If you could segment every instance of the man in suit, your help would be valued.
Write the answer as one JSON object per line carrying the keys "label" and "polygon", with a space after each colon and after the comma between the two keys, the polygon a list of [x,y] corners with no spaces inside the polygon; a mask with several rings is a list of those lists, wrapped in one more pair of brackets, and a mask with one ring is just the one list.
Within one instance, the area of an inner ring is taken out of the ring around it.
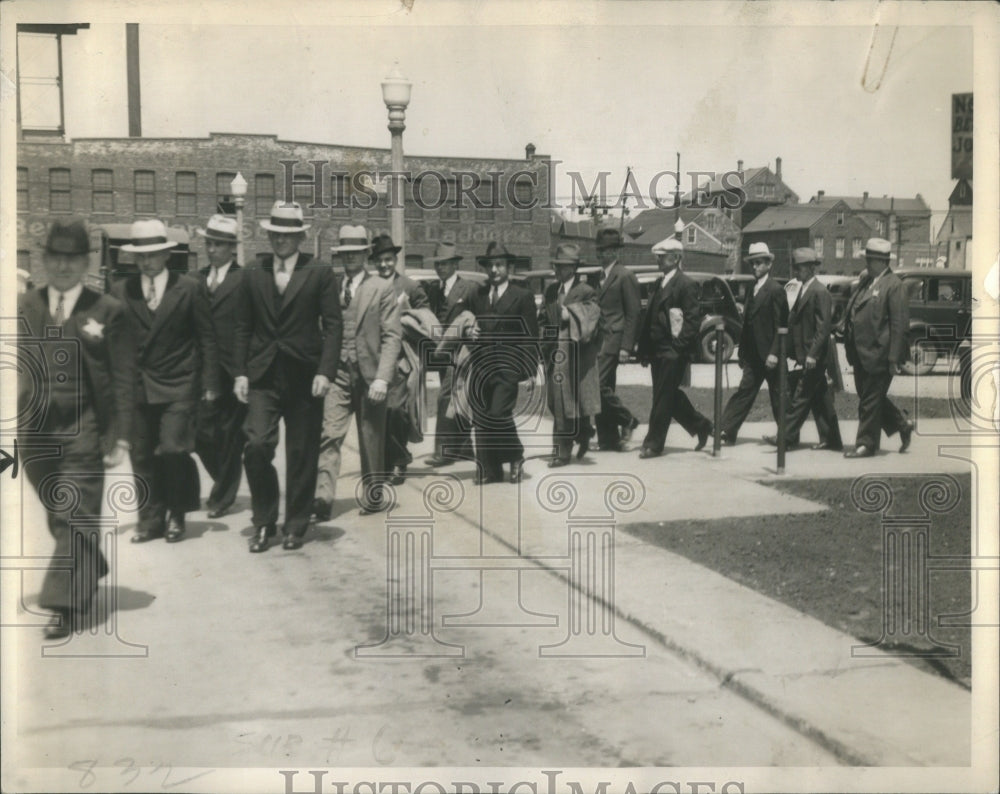
{"label": "man in suit", "polygon": [[[470,421],[454,410],[453,402],[455,366],[445,366],[439,369],[440,386],[437,401],[434,454],[426,459],[427,465],[436,468],[450,465],[458,460],[474,458]],[[460,277],[457,272],[458,264],[461,260],[453,243],[444,242],[438,244],[431,260],[439,279],[438,283],[428,285],[428,297],[442,331],[449,328],[463,312],[471,310],[472,301],[479,288],[472,280]]]}
{"label": "man in suit", "polygon": [[600,309],[595,289],[575,275],[581,263],[579,246],[567,243],[558,245],[552,264],[555,269],[557,281],[547,287],[539,319],[546,376],[548,406],[553,415],[553,436],[554,456],[548,464],[550,468],[565,466],[570,462],[573,442],[578,443],[577,460],[584,459],[594,432],[589,419],[600,411],[600,386],[597,363],[599,340]]}
{"label": "man in suit", "polygon": [[234,392],[240,401],[248,404],[244,464],[251,493],[254,533],[249,549],[252,554],[265,551],[277,530],[279,491],[277,475],[272,461],[279,436],[279,420],[285,421],[286,485],[283,549],[300,549],[308,525],[317,476],[317,463],[323,416],[323,399],[336,372],[342,334],[342,319],[332,270],[298,250],[310,225],[305,224],[300,204],[279,201],[272,207],[270,219],[258,222],[266,230],[273,253],[259,256],[256,265],[243,273],[237,310],[234,344],[235,373]]}
{"label": "man in suit", "polygon": [[899,431],[902,452],[908,448],[912,437],[913,425],[888,398],[888,390],[893,377],[906,359],[908,349],[909,313],[908,301],[902,281],[889,269],[891,245],[886,239],[872,238],[866,244],[867,277],[852,297],[845,313],[846,321],[845,352],[853,370],[859,402],[859,423],[855,449],[844,453],[847,458],[871,457],[879,449],[882,430],[889,436]]}
{"label": "man in suit", "polygon": [[774,257],[766,243],[751,243],[745,262],[753,269],[756,281],[752,293],[746,301],[738,350],[738,359],[742,372],[741,382],[727,403],[723,413],[721,436],[723,443],[730,445],[735,443],[739,430],[750,411],[762,384],[766,381],[773,415],[776,423],[780,421],[778,373],[778,328],[785,324],[787,313],[785,290],[769,276]]}
{"label": "man in suit", "polygon": [[[409,404],[415,395],[411,395],[409,388],[410,362],[401,352],[399,362],[389,386],[386,402],[386,437],[385,465],[391,473],[389,482],[393,485],[400,485],[404,482],[408,466],[413,460],[407,448],[413,429]],[[391,236],[383,234],[373,238],[370,258],[379,276],[392,284],[400,312],[429,308],[429,302],[426,294],[420,284],[397,270],[397,256],[402,247],[394,245]]]}
{"label": "man in suit", "polygon": [[[814,278],[820,262],[812,248],[794,249],[792,264],[796,278],[801,284],[789,312],[788,325],[795,371],[789,376],[795,382],[785,418],[785,440],[789,450],[798,446],[800,430],[810,412],[814,414],[821,437],[813,449],[828,449],[840,443],[839,425],[826,375],[828,356],[831,342],[832,298],[824,285]],[[764,442],[777,444],[776,436],[764,436]]]}
{"label": "man in suit", "polygon": [[112,291],[123,304],[136,378],[136,404],[131,454],[134,475],[147,483],[150,497],[139,509],[139,526],[131,542],[141,543],[164,536],[168,543],[181,540],[186,532],[185,513],[200,509],[200,478],[191,454],[195,447],[195,420],[199,399],[215,401],[219,388],[218,354],[207,288],[195,277],[167,269],[170,251],[176,244],[168,239],[163,222],[154,219],[134,221],[130,230],[131,242],[121,246],[121,251],[135,254],[139,273],[117,283]]}
{"label": "man in suit", "polygon": [[213,486],[206,504],[208,519],[224,516],[235,500],[243,472],[243,452],[246,439],[243,429],[248,407],[236,398],[233,387],[236,370],[234,355],[235,320],[242,270],[236,259],[238,228],[236,220],[222,215],[213,215],[204,230],[197,231],[204,239],[209,265],[198,273],[210,296],[212,318],[219,354],[219,397],[212,402],[202,401],[199,407],[196,438],[196,452],[213,480]]}
{"label": "man in suit", "polygon": [[467,361],[469,376],[466,392],[473,414],[477,468],[474,482],[479,485],[503,481],[503,463],[510,463],[509,483],[518,484],[523,477],[524,449],[518,435],[513,415],[517,400],[519,382],[535,378],[539,367],[537,310],[531,292],[509,282],[511,264],[515,257],[501,244],[490,241],[485,255],[476,259],[479,265],[487,269],[489,280],[474,296],[472,304],[477,323],[470,331],[475,344]]}
{"label": "man in suit", "polygon": [[643,459],[656,457],[662,454],[671,421],[675,418],[690,435],[697,437],[696,451],[703,448],[712,432],[712,422],[695,409],[687,396],[680,388],[691,361],[698,335],[700,316],[697,285],[682,271],[683,244],[671,236],[651,248],[663,275],[651,293],[639,338],[640,361],[651,366],[653,394],[648,430],[639,455]]}
{"label": "man in suit", "polygon": [[[30,290],[19,296],[19,354],[24,360],[18,371],[18,439],[25,474],[46,508],[48,528],[56,544],[39,596],[39,605],[53,614],[44,632],[46,639],[60,639],[81,628],[101,578],[109,572],[100,547],[100,532],[74,525],[74,519],[82,524],[101,518],[105,467],[119,466],[130,448],[133,377],[120,301],[85,287],[82,282],[88,266],[89,234],[84,220],[72,218],[51,223],[42,257],[48,286]],[[72,488],[74,499],[58,498],[68,488]],[[43,377],[33,380],[33,371]]]}
{"label": "man in suit", "polygon": [[371,247],[365,227],[346,225],[340,228],[339,245],[332,247],[332,253],[342,262],[344,272],[336,287],[343,320],[343,336],[336,376],[325,399],[319,457],[319,472],[313,511],[321,521],[331,514],[341,463],[341,448],[353,414],[356,421],[362,480],[360,505],[362,515],[383,511],[391,505],[381,486],[387,478],[385,461],[386,403],[388,387],[396,372],[401,345],[399,306],[392,283],[364,269]]}
{"label": "man in suit", "polygon": [[640,289],[636,276],[617,260],[623,244],[620,233],[615,229],[600,229],[596,237],[597,256],[602,269],[599,276],[598,298],[601,310],[601,334],[602,344],[598,358],[601,398],[601,412],[596,418],[598,446],[601,450],[624,451],[639,421],[615,394],[617,367],[627,362],[635,346],[641,315]]}

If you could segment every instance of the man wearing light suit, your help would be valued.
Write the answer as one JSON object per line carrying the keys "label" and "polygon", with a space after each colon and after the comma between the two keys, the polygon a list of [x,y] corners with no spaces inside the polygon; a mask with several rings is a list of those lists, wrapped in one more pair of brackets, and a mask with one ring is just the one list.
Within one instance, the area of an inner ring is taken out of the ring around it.
{"label": "man wearing light suit", "polygon": [[385,510],[392,505],[381,486],[388,478],[385,462],[386,400],[389,385],[395,375],[401,348],[400,310],[392,283],[366,271],[365,266],[371,246],[365,227],[346,225],[340,228],[339,243],[331,251],[343,261],[344,272],[338,283],[337,291],[343,319],[343,337],[338,370],[325,401],[319,457],[319,472],[313,511],[322,521],[331,514],[341,463],[341,449],[353,413],[356,422],[361,465],[360,512],[365,515]]}
{"label": "man wearing light suit", "polygon": [[846,321],[845,352],[853,370],[859,402],[859,423],[855,449],[844,453],[847,458],[871,457],[879,448],[882,429],[890,436],[899,431],[902,453],[908,448],[912,437],[913,425],[888,398],[888,390],[894,375],[898,372],[908,353],[909,309],[903,282],[889,269],[891,246],[888,240],[873,237],[866,244],[867,276],[852,298],[845,312]]}
{"label": "man wearing light suit", "polygon": [[298,251],[309,225],[305,224],[300,204],[277,201],[268,220],[258,222],[266,230],[273,253],[260,256],[255,267],[247,268],[242,277],[234,343],[235,372],[234,391],[238,399],[248,404],[244,464],[251,493],[254,533],[249,549],[253,553],[266,552],[270,538],[276,535],[279,497],[278,477],[272,462],[279,437],[279,420],[285,421],[286,485],[283,549],[300,549],[308,525],[317,476],[317,460],[323,416],[323,399],[335,374],[342,336],[342,321],[333,273],[329,267],[313,261],[311,255]]}

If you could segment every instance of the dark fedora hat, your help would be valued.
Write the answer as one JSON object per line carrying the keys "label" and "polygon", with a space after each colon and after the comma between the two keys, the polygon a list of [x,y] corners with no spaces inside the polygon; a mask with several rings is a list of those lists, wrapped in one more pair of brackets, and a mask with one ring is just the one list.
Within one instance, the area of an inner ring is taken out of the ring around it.
{"label": "dark fedora hat", "polygon": [[613,228],[607,228],[598,230],[595,240],[596,248],[599,250],[611,248],[619,248],[623,246],[622,237],[618,230]]}
{"label": "dark fedora hat", "polygon": [[49,229],[44,249],[46,253],[72,255],[84,255],[90,252],[90,242],[88,229],[85,221],[80,218],[68,218],[54,221]]}
{"label": "dark fedora hat", "polygon": [[376,258],[387,252],[397,254],[402,250],[402,247],[394,245],[391,236],[387,234],[380,234],[373,239],[371,244],[372,248],[369,254],[369,258]]}
{"label": "dark fedora hat", "polygon": [[437,244],[435,250],[434,255],[430,257],[430,263],[453,262],[459,262],[463,257],[457,254],[457,248],[454,242],[442,241]]}
{"label": "dark fedora hat", "polygon": [[484,256],[477,257],[477,263],[481,266],[488,266],[492,260],[502,259],[510,262],[516,258],[513,254],[508,251],[505,246],[496,241],[491,241],[488,245]]}
{"label": "dark fedora hat", "polygon": [[555,256],[549,263],[553,265],[568,264],[578,266],[582,265],[580,251],[580,246],[572,243],[562,243],[557,246]]}

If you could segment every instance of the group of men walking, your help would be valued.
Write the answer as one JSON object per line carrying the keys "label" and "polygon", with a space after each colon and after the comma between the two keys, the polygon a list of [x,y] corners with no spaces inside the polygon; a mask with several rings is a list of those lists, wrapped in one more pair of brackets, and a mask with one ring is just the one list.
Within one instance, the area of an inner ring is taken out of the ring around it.
{"label": "group of men walking", "polygon": [[[55,221],[49,231],[43,256],[48,285],[20,296],[21,351],[39,365],[21,368],[19,436],[26,474],[41,497],[57,547],[39,603],[54,614],[46,636],[63,637],[79,625],[107,568],[97,535],[78,527],[101,515],[105,467],[117,467],[128,453],[139,488],[139,521],[131,542],[180,541],[186,534],[186,514],[202,508],[196,453],[214,482],[205,504],[209,520],[231,511],[245,469],[250,492],[253,531],[248,550],[263,553],[277,538],[281,496],[274,458],[283,421],[286,459],[281,547],[300,549],[310,521],[333,516],[343,443],[354,415],[362,470],[355,494],[362,515],[387,510],[412,461],[407,444],[422,440],[425,372],[439,375],[434,453],[425,460],[432,470],[470,459],[476,485],[521,481],[526,453],[517,428],[518,384],[543,378],[554,427],[547,465],[560,468],[586,456],[594,439],[599,450],[624,452],[640,423],[616,393],[616,369],[634,355],[651,370],[652,404],[639,458],[660,456],[673,418],[703,447],[714,429],[683,392],[701,321],[696,283],[682,271],[683,245],[671,237],[652,247],[661,273],[643,312],[637,276],[619,261],[623,241],[616,230],[601,230],[596,240],[601,269],[595,285],[580,277],[580,247],[562,243],[552,261],[556,279],[546,290],[539,310],[530,291],[511,282],[514,255],[494,241],[477,260],[488,279],[481,285],[457,272],[461,258],[452,243],[440,243],[432,260],[438,279],[423,286],[397,271],[399,248],[387,234],[371,239],[365,227],[345,225],[331,250],[337,269],[300,250],[308,227],[298,204],[278,202],[261,224],[272,250],[244,268],[236,260],[240,232],[234,219],[216,214],[201,231],[209,264],[195,274],[178,273],[167,266],[174,245],[160,220],[137,220],[122,251],[134,256],[138,271],[102,294],[84,285],[90,241],[82,220]],[[744,375],[723,416],[723,439],[733,444],[761,385],[767,382],[776,423],[782,421],[791,447],[811,410],[820,429],[820,449],[842,447],[826,373],[831,349],[831,297],[814,276],[819,261],[809,248],[794,252],[798,289],[792,298],[770,278],[771,252],[755,243],[747,257],[758,281],[748,301],[738,354]],[[889,243],[874,238],[867,245],[868,272],[847,307],[844,332],[860,399],[858,443],[848,456],[874,455],[882,430],[909,445],[913,425],[886,397],[891,379],[906,353],[906,305],[900,281],[888,269]],[[791,400],[785,417],[778,414],[778,329],[787,326],[791,343]],[[54,495],[67,482],[79,495],[71,503]]]}

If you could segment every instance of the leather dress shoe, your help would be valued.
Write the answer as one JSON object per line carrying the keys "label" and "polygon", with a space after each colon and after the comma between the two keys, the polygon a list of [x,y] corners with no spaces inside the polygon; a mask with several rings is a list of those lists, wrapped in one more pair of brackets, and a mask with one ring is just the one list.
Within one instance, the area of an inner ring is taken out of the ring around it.
{"label": "leather dress shoe", "polygon": [[456,463],[456,459],[442,456],[436,454],[424,459],[424,461],[427,466],[434,468],[438,468],[452,465]]}
{"label": "leather dress shoe", "polygon": [[586,427],[582,435],[578,440],[579,446],[576,455],[576,460],[582,460],[590,449],[590,442],[595,434],[595,430],[591,427]]}
{"label": "leather dress shoe", "polygon": [[503,478],[495,472],[477,470],[473,478],[473,483],[476,485],[482,485],[500,482]]}
{"label": "leather dress shoe", "polygon": [[332,513],[332,505],[324,499],[316,498],[313,501],[311,508],[311,513],[318,521],[322,522],[330,520]]}
{"label": "leather dress shoe", "polygon": [[391,475],[388,481],[391,485],[395,486],[402,485],[405,481],[407,467],[405,465],[401,466],[397,465],[392,467]]}
{"label": "leather dress shoe", "polygon": [[255,533],[248,550],[252,553],[258,553],[266,551],[269,545],[269,539],[278,533],[274,524],[269,524],[255,528]]}
{"label": "leather dress shoe", "polygon": [[49,640],[62,639],[69,636],[74,631],[74,622],[72,615],[69,611],[62,610],[56,612],[51,615],[49,622],[44,629],[44,639]]}
{"label": "leather dress shoe", "polygon": [[522,459],[511,462],[510,467],[509,481],[512,485],[521,482],[523,475],[523,468],[524,460]]}
{"label": "leather dress shoe", "polygon": [[[763,442],[776,447],[778,443],[776,435],[766,435],[761,438]],[[785,448],[787,450],[795,450],[798,446],[798,441],[793,442],[786,441]]]}
{"label": "leather dress shoe", "polygon": [[628,425],[622,426],[622,433],[621,442],[623,446],[629,443],[635,430],[639,425],[639,421],[637,418],[633,417]]}
{"label": "leather dress shoe", "polygon": [[625,444],[622,442],[610,442],[612,443],[599,444],[598,449],[601,451],[605,451],[624,452],[626,448]]}
{"label": "leather dress shoe", "polygon": [[570,458],[554,457],[549,461],[548,466],[550,468],[557,468],[569,465],[570,463]]}
{"label": "leather dress shoe", "polygon": [[910,445],[912,440],[912,435],[915,428],[915,423],[911,420],[906,420],[905,424],[899,429],[900,439],[901,443],[899,451],[901,453],[906,452]]}
{"label": "leather dress shoe", "polygon": [[145,543],[163,537],[164,533],[163,529],[151,531],[137,531],[131,538],[131,543],[138,544]]}
{"label": "leather dress shoe", "polygon": [[644,447],[639,451],[639,459],[646,459],[658,457],[661,453],[656,452],[650,448]]}
{"label": "leather dress shoe", "polygon": [[165,534],[165,538],[166,542],[171,543],[178,542],[184,537],[186,530],[185,520],[183,514],[178,515],[171,515],[168,520],[167,528]]}
{"label": "leather dress shoe", "polygon": [[207,518],[212,519],[220,518],[228,513],[230,505],[225,506],[209,507],[207,514]]}
{"label": "leather dress shoe", "polygon": [[735,438],[731,436],[724,431],[720,435],[720,441],[723,446],[734,446],[736,442]]}
{"label": "leather dress shoe", "polygon": [[827,441],[822,441],[819,443],[812,445],[811,449],[815,451],[822,451],[826,450],[833,451],[843,451],[843,444],[835,445]]}
{"label": "leather dress shoe", "polygon": [[287,551],[296,550],[302,547],[304,542],[302,536],[291,534],[286,534],[283,539],[282,548]]}
{"label": "leather dress shoe", "polygon": [[697,434],[698,441],[694,451],[699,451],[705,447],[710,436],[714,433],[714,427],[710,424],[706,427],[702,427]]}
{"label": "leather dress shoe", "polygon": [[864,445],[860,445],[853,449],[844,453],[844,458],[863,458],[872,457],[875,455],[875,451]]}

